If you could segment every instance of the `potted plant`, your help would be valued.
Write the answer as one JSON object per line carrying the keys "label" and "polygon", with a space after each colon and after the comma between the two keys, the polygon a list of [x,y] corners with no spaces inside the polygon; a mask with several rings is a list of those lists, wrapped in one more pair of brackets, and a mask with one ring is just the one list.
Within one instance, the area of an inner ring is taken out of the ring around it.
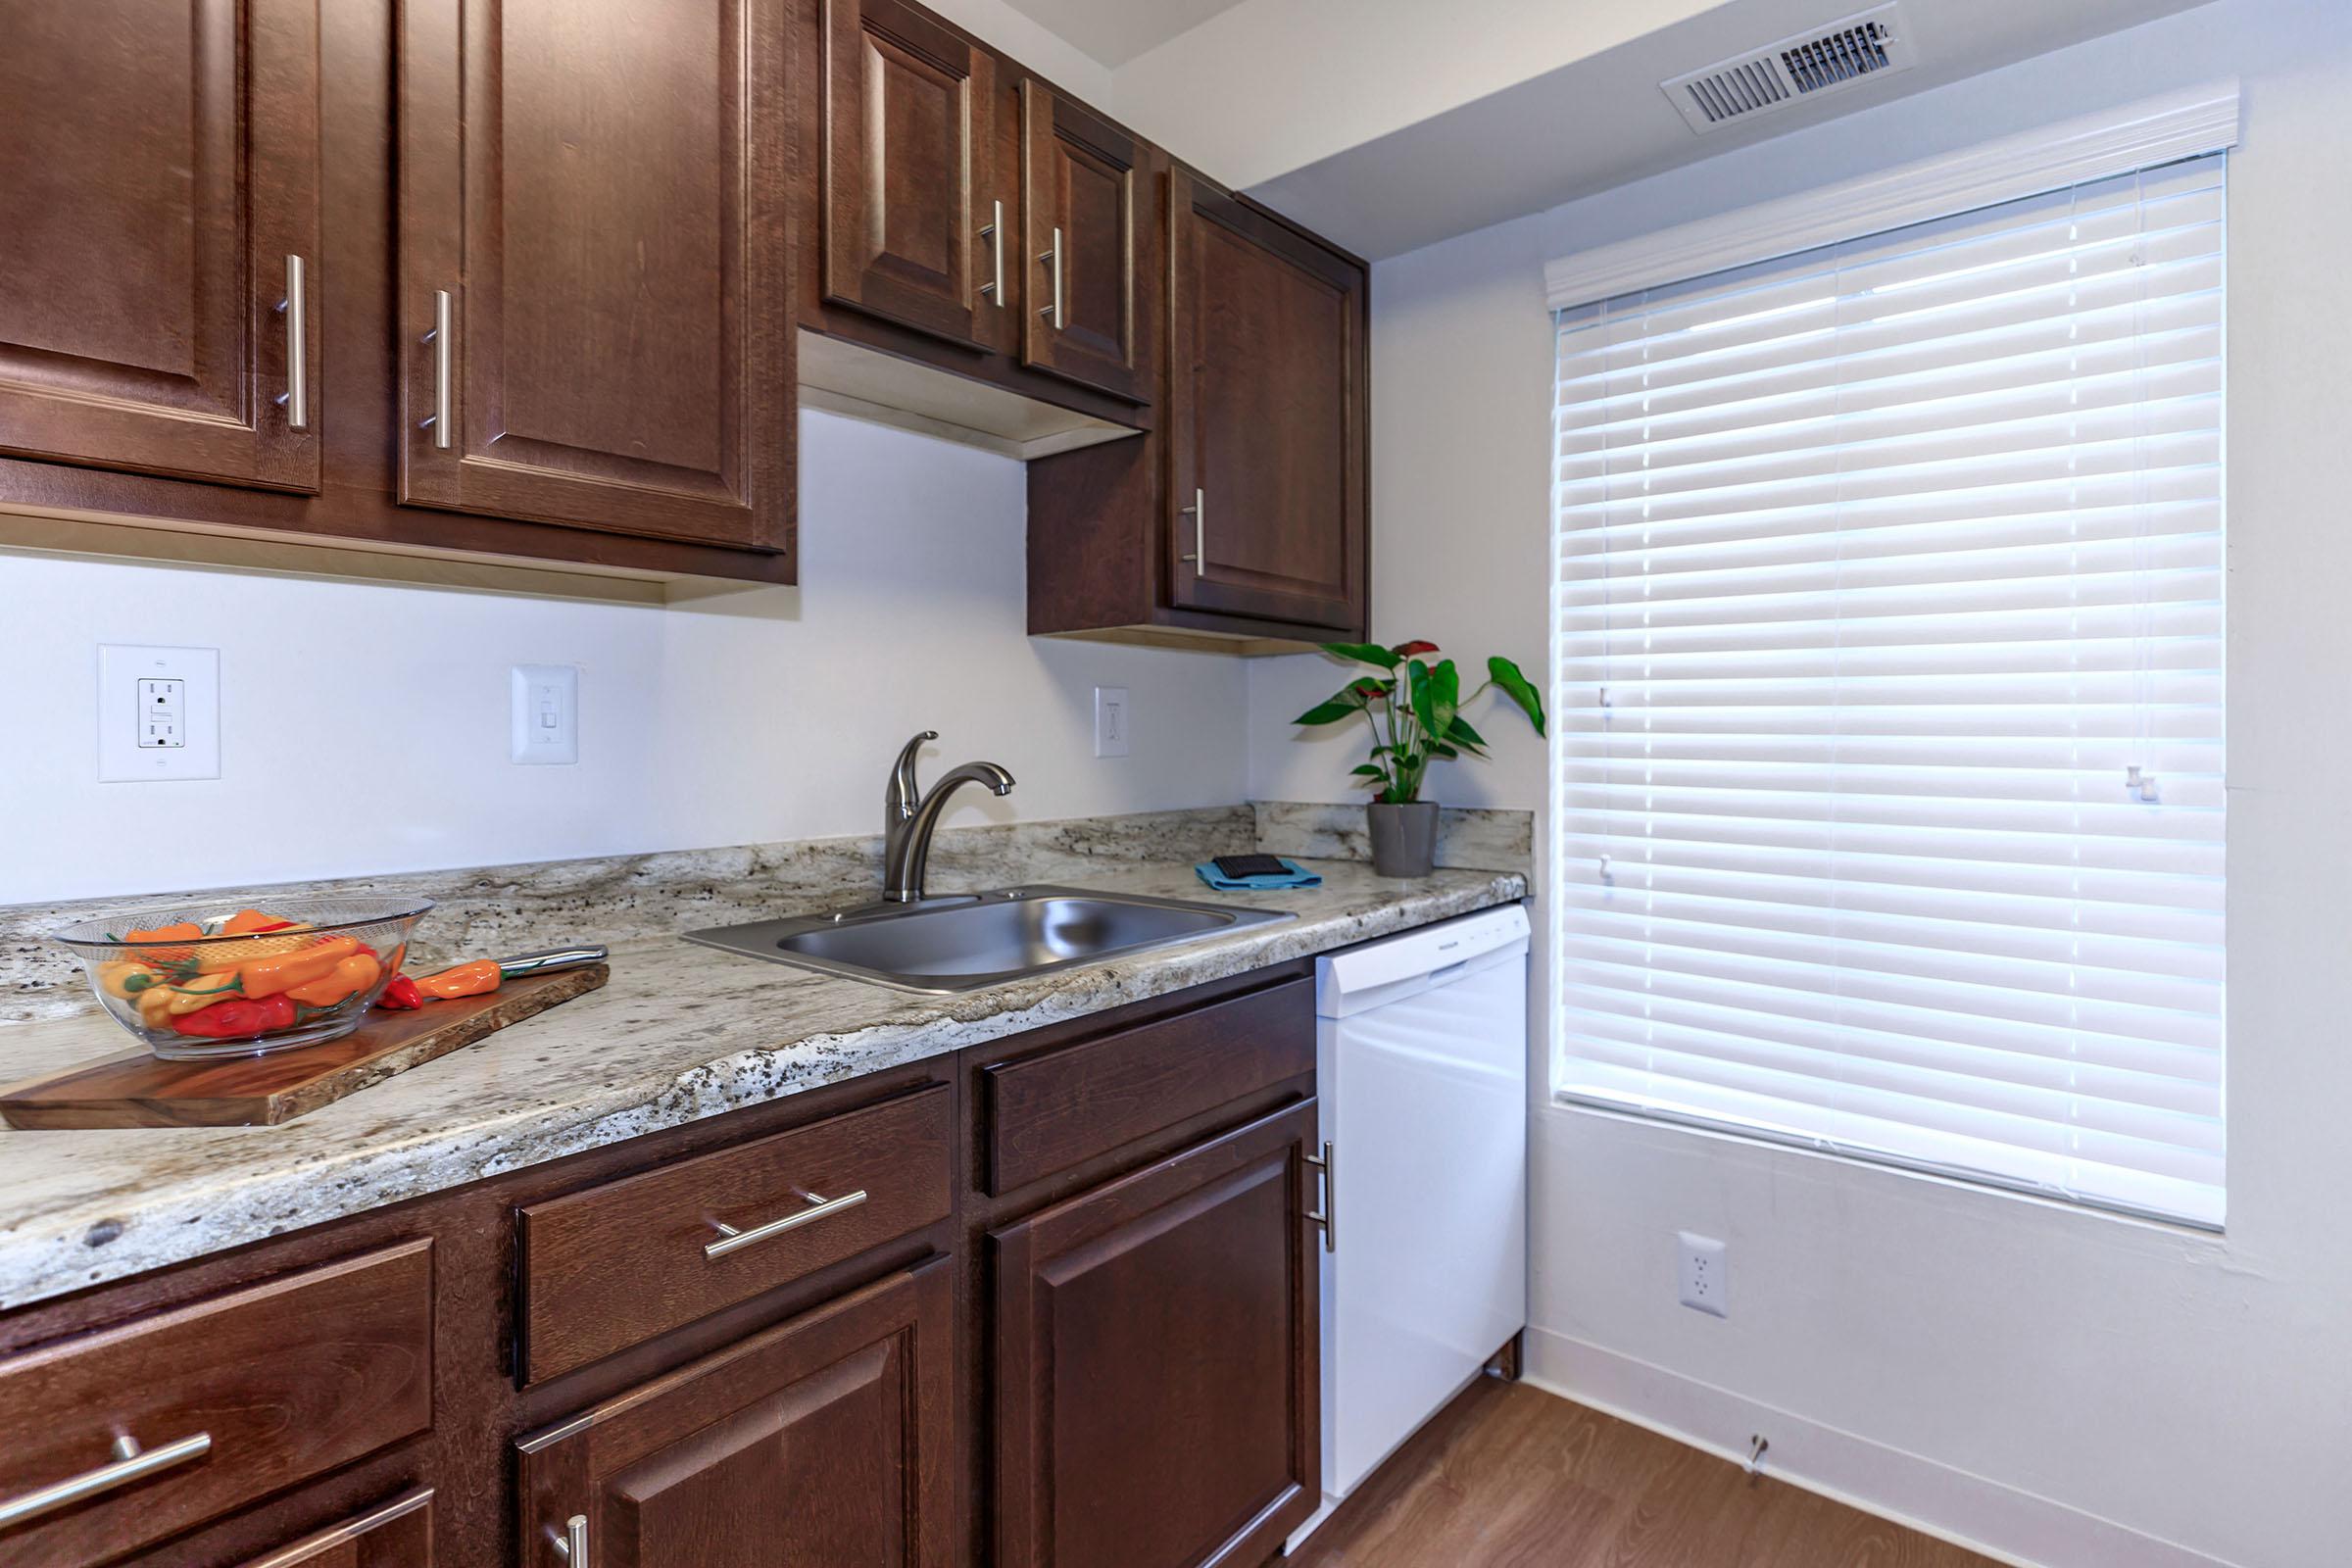
{"label": "potted plant", "polygon": [[1391,647],[1369,644],[1332,643],[1321,645],[1331,657],[1373,667],[1380,675],[1358,678],[1294,722],[1314,727],[1342,722],[1361,712],[1374,734],[1369,760],[1351,772],[1378,796],[1367,808],[1375,869],[1386,876],[1424,876],[1433,869],[1439,807],[1419,798],[1430,760],[1486,755],[1486,739],[1462,716],[1462,710],[1491,689],[1497,689],[1519,707],[1541,737],[1545,723],[1540,694],[1512,661],[1498,656],[1488,659],[1489,679],[1465,699],[1456,667],[1449,658],[1431,665],[1424,657],[1441,651],[1432,642],[1412,641]]}

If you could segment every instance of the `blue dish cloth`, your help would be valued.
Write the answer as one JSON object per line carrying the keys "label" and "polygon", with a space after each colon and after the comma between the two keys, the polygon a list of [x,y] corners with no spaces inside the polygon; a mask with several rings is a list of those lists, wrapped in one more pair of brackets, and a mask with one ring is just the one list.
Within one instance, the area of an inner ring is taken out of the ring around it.
{"label": "blue dish cloth", "polygon": [[1231,892],[1318,887],[1322,880],[1320,875],[1300,867],[1296,861],[1285,858],[1282,863],[1289,868],[1287,874],[1238,878],[1229,878],[1222,875],[1212,861],[1198,863],[1195,868],[1200,879],[1212,889]]}

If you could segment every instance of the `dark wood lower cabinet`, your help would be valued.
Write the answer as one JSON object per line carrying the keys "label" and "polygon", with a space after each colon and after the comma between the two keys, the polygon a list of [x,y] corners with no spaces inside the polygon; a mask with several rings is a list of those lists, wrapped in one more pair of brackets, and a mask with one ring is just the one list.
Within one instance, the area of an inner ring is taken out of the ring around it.
{"label": "dark wood lower cabinet", "polygon": [[374,1509],[250,1561],[242,1568],[432,1568],[434,1557],[431,1511],[433,1494],[429,1489],[416,1489]]}
{"label": "dark wood lower cabinet", "polygon": [[1311,970],[1297,959],[367,1212],[285,1237],[0,1314],[0,1500],[40,1494],[109,1463],[115,1436],[187,1450],[88,1499],[0,1523],[0,1568],[1262,1568],[1318,1498],[1317,1261],[1306,1142],[1314,1127]]}
{"label": "dark wood lower cabinet", "polygon": [[955,1521],[951,1360],[954,1351],[952,1276],[944,1258],[891,1277],[621,1396],[521,1443],[520,1562],[559,1562],[553,1543],[585,1540],[594,1568],[944,1568],[954,1560]]}
{"label": "dark wood lower cabinet", "polygon": [[1311,1099],[1068,1200],[995,1233],[997,1568],[1258,1568],[1319,1502],[1319,1279],[1304,1159],[1316,1119]]}

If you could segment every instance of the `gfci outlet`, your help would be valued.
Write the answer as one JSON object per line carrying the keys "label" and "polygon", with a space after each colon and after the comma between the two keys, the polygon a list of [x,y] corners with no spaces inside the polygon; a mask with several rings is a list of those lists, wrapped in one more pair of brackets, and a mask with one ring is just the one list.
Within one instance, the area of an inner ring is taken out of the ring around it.
{"label": "gfci outlet", "polygon": [[1685,1231],[1678,1232],[1679,1298],[1683,1305],[1722,1318],[1728,1318],[1728,1249],[1723,1241]]}
{"label": "gfci outlet", "polygon": [[150,646],[99,645],[97,689],[99,775],[102,782],[220,778],[220,657],[217,649]]}

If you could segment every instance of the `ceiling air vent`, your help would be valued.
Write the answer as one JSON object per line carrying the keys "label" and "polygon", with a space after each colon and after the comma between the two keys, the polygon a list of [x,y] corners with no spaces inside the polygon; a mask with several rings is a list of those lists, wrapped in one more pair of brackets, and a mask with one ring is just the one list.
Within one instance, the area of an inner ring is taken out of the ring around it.
{"label": "ceiling air vent", "polygon": [[1660,86],[1692,129],[1702,133],[1736,122],[1744,122],[1848,86],[1871,75],[1909,69],[1917,60],[1900,21],[1899,4],[1890,3],[1665,81]]}

